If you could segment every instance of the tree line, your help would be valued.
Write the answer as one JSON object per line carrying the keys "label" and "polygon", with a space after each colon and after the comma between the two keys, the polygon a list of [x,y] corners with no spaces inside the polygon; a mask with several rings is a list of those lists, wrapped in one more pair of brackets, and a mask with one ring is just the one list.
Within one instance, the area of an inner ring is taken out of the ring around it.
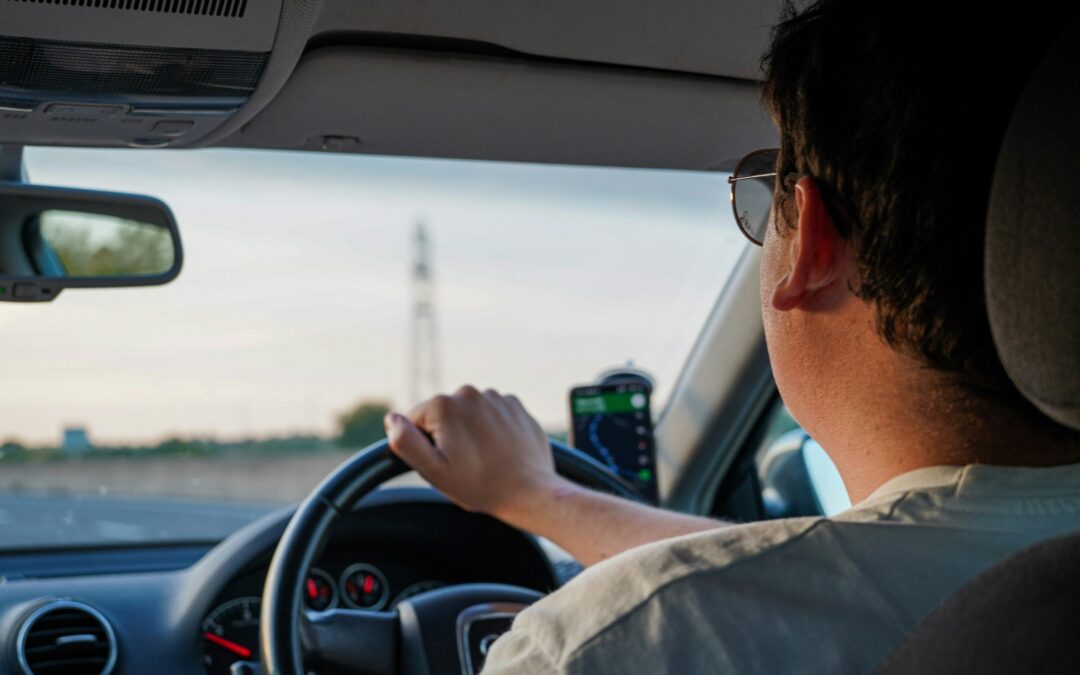
{"label": "tree line", "polygon": [[73,457],[203,457],[225,455],[263,455],[337,451],[343,449],[356,450],[364,447],[384,437],[383,418],[392,407],[386,400],[363,400],[336,417],[336,433],[330,437],[311,434],[298,434],[230,441],[222,441],[212,438],[193,438],[171,437],[157,443],[141,445],[95,445],[85,450],[69,452],[58,446],[34,446],[15,439],[8,439],[0,443],[0,462],[67,460]]}

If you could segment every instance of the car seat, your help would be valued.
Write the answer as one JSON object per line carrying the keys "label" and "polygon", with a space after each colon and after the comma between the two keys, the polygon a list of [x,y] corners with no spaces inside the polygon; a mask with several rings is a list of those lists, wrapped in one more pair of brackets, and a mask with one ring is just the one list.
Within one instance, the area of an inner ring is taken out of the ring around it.
{"label": "car seat", "polygon": [[[1004,139],[995,171],[988,212],[985,276],[989,317],[1000,359],[1019,390],[1044,413],[1065,426],[1080,430],[1080,186],[1080,75],[1080,25],[1071,24],[1051,46],[1018,101]],[[883,662],[876,673],[963,673],[1074,672],[1080,669],[1080,532],[1039,543],[994,566],[957,591],[920,622]]]}

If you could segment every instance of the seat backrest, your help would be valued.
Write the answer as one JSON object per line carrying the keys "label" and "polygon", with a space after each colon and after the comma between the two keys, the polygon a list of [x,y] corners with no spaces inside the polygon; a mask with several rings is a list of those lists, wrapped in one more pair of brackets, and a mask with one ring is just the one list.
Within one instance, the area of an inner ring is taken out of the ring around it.
{"label": "seat backrest", "polygon": [[1018,553],[990,569],[952,595],[916,626],[910,636],[895,649],[877,671],[877,675],[978,673],[984,675],[1027,673],[1062,673],[1080,671],[1080,537],[1079,533],[1046,541]]}

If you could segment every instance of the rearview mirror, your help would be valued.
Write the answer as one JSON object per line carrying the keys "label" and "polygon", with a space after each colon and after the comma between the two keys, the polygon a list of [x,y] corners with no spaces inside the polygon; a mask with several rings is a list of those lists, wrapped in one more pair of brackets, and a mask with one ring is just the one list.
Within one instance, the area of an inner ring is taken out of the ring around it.
{"label": "rearview mirror", "polygon": [[176,277],[182,265],[182,249],[176,222],[168,206],[158,200],[144,196],[40,186],[23,183],[0,183],[0,301],[36,302],[53,300],[65,287],[116,287],[162,285]]}

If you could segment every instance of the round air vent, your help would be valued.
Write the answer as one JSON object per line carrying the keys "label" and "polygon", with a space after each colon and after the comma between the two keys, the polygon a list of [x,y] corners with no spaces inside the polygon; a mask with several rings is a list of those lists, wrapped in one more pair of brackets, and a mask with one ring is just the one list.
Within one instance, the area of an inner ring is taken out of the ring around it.
{"label": "round air vent", "polygon": [[117,655],[115,635],[107,620],[96,610],[82,603],[68,600],[53,600],[34,610],[23,622],[17,637],[16,648],[18,661],[25,675],[108,675],[113,669]]}

